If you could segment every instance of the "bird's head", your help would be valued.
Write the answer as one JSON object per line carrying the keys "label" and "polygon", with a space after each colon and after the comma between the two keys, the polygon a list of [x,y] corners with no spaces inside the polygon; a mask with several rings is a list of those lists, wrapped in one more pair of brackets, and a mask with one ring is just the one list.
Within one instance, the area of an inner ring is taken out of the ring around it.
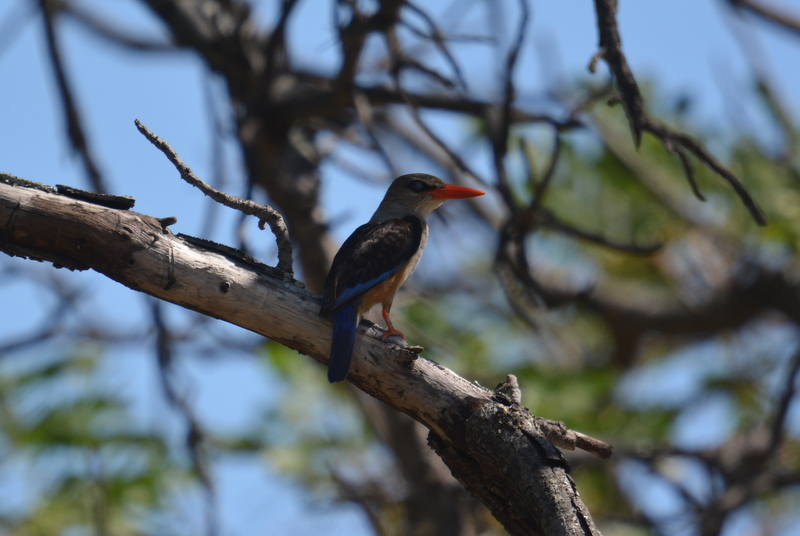
{"label": "bird's head", "polygon": [[484,195],[482,191],[450,184],[435,176],[427,174],[416,173],[401,176],[392,183],[379,207],[371,221],[376,222],[406,217],[411,215],[416,216],[423,220],[435,209],[448,200],[474,197]]}

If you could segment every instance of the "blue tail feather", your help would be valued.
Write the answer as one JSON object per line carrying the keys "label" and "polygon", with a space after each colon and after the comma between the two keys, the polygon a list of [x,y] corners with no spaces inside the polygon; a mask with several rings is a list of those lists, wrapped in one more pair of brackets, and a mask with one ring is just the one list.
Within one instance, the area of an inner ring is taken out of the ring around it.
{"label": "blue tail feather", "polygon": [[357,304],[349,304],[344,306],[336,312],[333,318],[333,333],[330,357],[328,368],[328,379],[331,384],[345,379],[349,370],[354,346],[357,327],[358,309]]}

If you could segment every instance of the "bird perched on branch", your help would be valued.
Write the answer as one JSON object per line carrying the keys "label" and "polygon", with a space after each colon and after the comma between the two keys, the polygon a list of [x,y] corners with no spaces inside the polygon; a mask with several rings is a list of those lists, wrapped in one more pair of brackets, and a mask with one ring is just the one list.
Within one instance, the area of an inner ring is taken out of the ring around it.
{"label": "bird perched on branch", "polygon": [[377,304],[382,304],[382,315],[388,329],[383,336],[383,340],[392,335],[404,336],[392,325],[389,314],[396,291],[416,268],[428,238],[427,216],[447,200],[473,197],[483,195],[483,191],[448,184],[438,177],[426,174],[409,174],[397,178],[390,186],[383,200],[369,222],[357,228],[345,242],[335,257],[325,283],[320,316],[333,317],[333,335],[327,379],[332,383],[344,380],[348,373],[358,325],[363,314]]}

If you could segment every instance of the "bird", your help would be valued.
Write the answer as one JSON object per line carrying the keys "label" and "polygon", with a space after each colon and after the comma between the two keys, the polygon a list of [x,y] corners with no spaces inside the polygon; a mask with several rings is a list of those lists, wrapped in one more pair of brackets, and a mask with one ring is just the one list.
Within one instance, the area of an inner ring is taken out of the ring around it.
{"label": "bird", "polygon": [[382,201],[369,221],[355,230],[343,244],[335,256],[325,282],[320,316],[333,319],[333,332],[327,378],[331,384],[344,380],[348,374],[358,325],[363,315],[377,304],[382,304],[382,315],[387,327],[382,339],[395,335],[405,338],[393,325],[389,315],[396,292],[417,267],[428,238],[429,229],[426,220],[431,212],[448,200],[468,198],[484,195],[483,191],[450,184],[434,175],[415,173],[397,177],[389,187]]}

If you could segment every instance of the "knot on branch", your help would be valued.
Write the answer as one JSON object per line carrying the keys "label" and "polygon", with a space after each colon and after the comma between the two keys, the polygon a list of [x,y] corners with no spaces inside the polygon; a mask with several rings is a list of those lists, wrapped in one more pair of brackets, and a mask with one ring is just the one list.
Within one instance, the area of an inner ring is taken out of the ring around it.
{"label": "knot on branch", "polygon": [[507,407],[508,411],[512,412],[517,411],[521,412],[524,423],[520,425],[531,439],[542,437],[557,447],[570,451],[580,449],[605,459],[611,456],[613,450],[612,446],[602,441],[569,429],[564,423],[531,415],[526,408],[521,408],[521,391],[517,377],[509,374],[504,382],[498,384],[494,391],[493,399]]}
{"label": "knot on branch", "polygon": [[514,374],[508,374],[505,381],[497,385],[494,391],[494,398],[507,405],[517,405],[521,404],[522,396],[518,380]]}

